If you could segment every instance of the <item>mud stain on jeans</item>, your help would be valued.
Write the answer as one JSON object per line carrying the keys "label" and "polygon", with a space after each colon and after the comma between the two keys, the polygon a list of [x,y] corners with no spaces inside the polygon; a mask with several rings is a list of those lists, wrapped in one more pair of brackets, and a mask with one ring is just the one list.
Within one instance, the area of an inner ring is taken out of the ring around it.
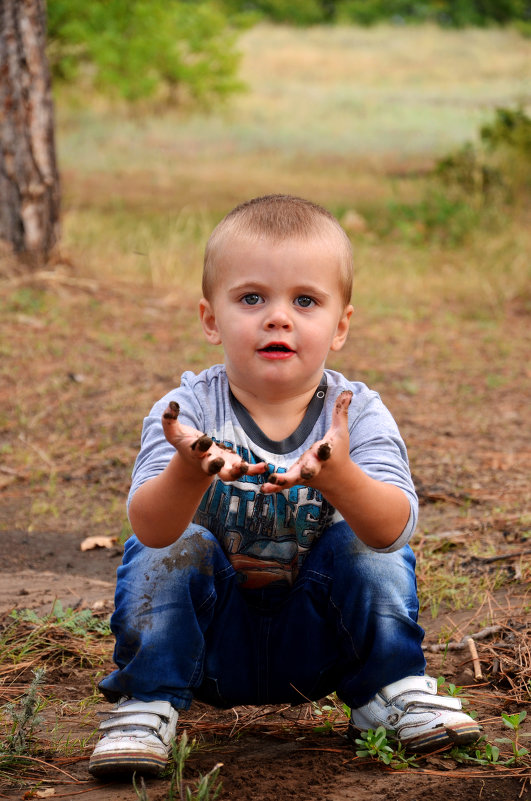
{"label": "mud stain on jeans", "polygon": [[170,573],[175,570],[194,570],[203,575],[213,576],[214,570],[214,556],[216,547],[216,543],[207,539],[198,531],[177,540],[171,547],[169,555],[162,559],[162,563]]}

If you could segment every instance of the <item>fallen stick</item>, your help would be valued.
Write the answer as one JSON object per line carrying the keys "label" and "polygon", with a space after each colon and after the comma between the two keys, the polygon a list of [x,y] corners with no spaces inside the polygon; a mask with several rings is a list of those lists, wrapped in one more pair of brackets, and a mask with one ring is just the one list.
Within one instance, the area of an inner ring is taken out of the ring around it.
{"label": "fallen stick", "polygon": [[450,650],[462,650],[466,648],[468,639],[477,640],[484,639],[492,634],[499,632],[503,627],[499,625],[494,625],[485,628],[471,635],[467,635],[459,642],[454,643],[450,642],[444,643],[440,643],[429,645],[422,645],[423,649],[432,652],[436,652]]}
{"label": "fallen stick", "polygon": [[526,549],[522,550],[498,555],[490,557],[480,557],[474,556],[471,558],[475,561],[482,562],[486,564],[494,562],[518,557],[531,554],[531,549]]}
{"label": "fallen stick", "polygon": [[474,673],[474,679],[479,680],[483,679],[481,667],[475,643],[472,637],[468,636],[466,640],[471,656],[473,665]]}

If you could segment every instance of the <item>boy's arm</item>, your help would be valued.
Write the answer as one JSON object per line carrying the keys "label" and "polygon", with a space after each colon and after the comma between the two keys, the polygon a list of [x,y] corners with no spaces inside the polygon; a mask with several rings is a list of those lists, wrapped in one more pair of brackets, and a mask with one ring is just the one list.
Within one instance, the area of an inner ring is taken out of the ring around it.
{"label": "boy's arm", "polygon": [[370,547],[378,549],[392,545],[404,530],[409,520],[411,509],[409,500],[405,492],[394,484],[377,480],[367,475],[350,457],[350,440],[348,426],[348,408],[353,394],[347,391],[341,393],[336,402],[330,427],[324,438],[316,443],[285,473],[272,475],[262,489],[266,493],[277,492],[297,484],[308,485],[320,491],[339,512],[358,537]]}
{"label": "boy's arm", "polygon": [[265,463],[250,465],[234,452],[214,443],[208,436],[190,426],[183,425],[178,422],[179,405],[172,400],[161,418],[166,440],[176,449],[175,454],[162,472],[145,482],[134,492],[129,507],[129,518],[134,532],[143,544],[152,547],[164,547],[175,541],[185,530],[193,518],[203,495],[216,475],[224,481],[232,481],[247,473],[256,474],[265,472]]}

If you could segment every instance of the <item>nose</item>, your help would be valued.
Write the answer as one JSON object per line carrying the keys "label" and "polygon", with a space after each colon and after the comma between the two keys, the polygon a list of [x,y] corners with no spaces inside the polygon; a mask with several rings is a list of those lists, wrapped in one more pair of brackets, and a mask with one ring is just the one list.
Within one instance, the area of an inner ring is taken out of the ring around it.
{"label": "nose", "polygon": [[293,326],[291,317],[284,304],[277,303],[273,305],[268,309],[268,313],[265,320],[265,325],[266,329],[271,330],[279,329],[286,330],[291,330]]}

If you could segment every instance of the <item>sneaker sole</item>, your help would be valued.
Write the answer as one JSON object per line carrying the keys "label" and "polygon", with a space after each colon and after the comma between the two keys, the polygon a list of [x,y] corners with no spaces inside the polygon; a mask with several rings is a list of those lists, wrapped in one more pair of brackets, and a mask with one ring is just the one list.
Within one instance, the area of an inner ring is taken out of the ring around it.
{"label": "sneaker sole", "polygon": [[143,753],[131,752],[127,754],[115,754],[109,753],[99,756],[93,757],[90,761],[88,769],[91,774],[97,777],[102,776],[108,776],[114,774],[132,774],[136,772],[143,775],[153,775],[158,776],[162,773],[168,762],[167,758],[148,757]]}
{"label": "sneaker sole", "polygon": [[477,724],[463,723],[463,724],[448,728],[441,726],[437,727],[417,736],[402,740],[405,747],[409,750],[420,752],[425,751],[437,750],[444,747],[450,747],[471,744],[477,741],[481,735],[481,730]]}

